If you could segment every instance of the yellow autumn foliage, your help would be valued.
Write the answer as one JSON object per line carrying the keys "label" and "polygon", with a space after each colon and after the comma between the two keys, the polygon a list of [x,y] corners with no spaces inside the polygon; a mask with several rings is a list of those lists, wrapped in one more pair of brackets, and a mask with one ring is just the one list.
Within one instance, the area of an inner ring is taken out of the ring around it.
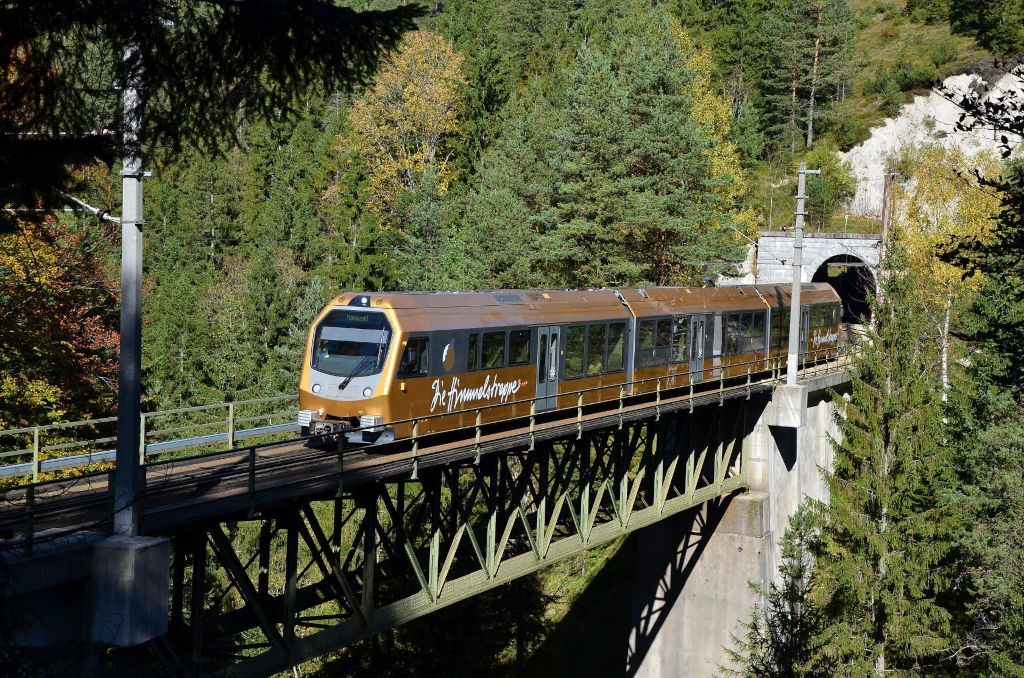
{"label": "yellow autumn foliage", "polygon": [[984,242],[991,239],[995,225],[993,218],[1000,208],[1000,196],[992,188],[981,186],[975,171],[988,178],[997,178],[1001,172],[1001,163],[993,153],[984,153],[968,156],[961,151],[934,146],[925,146],[905,150],[900,163],[906,180],[895,185],[893,191],[893,225],[899,229],[907,244],[911,267],[920,291],[926,299],[940,307],[978,285],[978,275],[964,277],[964,271],[937,258],[937,249],[951,241],[962,238]]}
{"label": "yellow autumn foliage", "polygon": [[[681,53],[688,55],[685,66],[693,71],[693,78],[684,91],[692,100],[692,116],[704,132],[718,142],[704,152],[710,163],[710,175],[716,178],[726,177],[730,179],[714,190],[727,209],[737,209],[748,189],[746,179],[735,144],[729,140],[731,110],[725,98],[717,94],[713,79],[715,67],[713,56],[707,48],[696,48],[685,27],[676,23],[671,27]],[[735,212],[735,219],[740,230],[752,238],[757,232],[754,210],[743,209]]]}
{"label": "yellow autumn foliage", "polygon": [[402,191],[415,191],[419,179],[428,167],[433,167],[440,190],[444,192],[451,178],[449,161],[458,141],[459,131],[458,110],[461,103],[460,87],[464,82],[460,69],[464,58],[441,35],[424,30],[408,33],[398,50],[385,58],[373,86],[353,106],[348,119],[360,151],[367,164],[371,191],[368,204],[385,226],[394,223],[394,207]]}

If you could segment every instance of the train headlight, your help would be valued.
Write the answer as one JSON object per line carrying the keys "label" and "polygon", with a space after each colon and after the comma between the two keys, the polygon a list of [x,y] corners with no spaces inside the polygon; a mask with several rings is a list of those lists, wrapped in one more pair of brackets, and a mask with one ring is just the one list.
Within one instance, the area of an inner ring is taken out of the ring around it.
{"label": "train headlight", "polygon": [[318,382],[317,384],[313,384],[311,388],[312,393],[316,394],[320,392],[321,390],[321,386]]}
{"label": "train headlight", "polygon": [[362,393],[363,397],[368,398],[372,395],[373,392],[371,387],[365,387]]}

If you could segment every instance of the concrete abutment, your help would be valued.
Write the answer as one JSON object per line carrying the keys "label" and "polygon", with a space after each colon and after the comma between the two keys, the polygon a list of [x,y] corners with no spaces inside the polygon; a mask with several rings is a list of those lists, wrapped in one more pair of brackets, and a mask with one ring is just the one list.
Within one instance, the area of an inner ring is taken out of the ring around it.
{"label": "concrete abutment", "polygon": [[[732,646],[731,635],[742,637],[758,595],[749,583],[765,586],[778,579],[780,556],[779,542],[803,497],[827,501],[827,488],[820,469],[832,467],[831,439],[839,436],[835,421],[836,407],[826,388],[846,382],[846,375],[839,374],[807,385],[806,425],[797,427],[775,426],[780,420],[777,405],[793,409],[793,394],[786,394],[779,403],[747,408],[750,415],[758,418],[747,434],[749,492],[707,504],[701,511],[700,531],[687,521],[672,518],[639,531],[634,586],[633,624],[626,663],[626,675],[653,678],[672,676],[710,676],[720,673],[719,667],[728,664],[725,648]],[[785,411],[780,423],[793,419],[794,413]]]}

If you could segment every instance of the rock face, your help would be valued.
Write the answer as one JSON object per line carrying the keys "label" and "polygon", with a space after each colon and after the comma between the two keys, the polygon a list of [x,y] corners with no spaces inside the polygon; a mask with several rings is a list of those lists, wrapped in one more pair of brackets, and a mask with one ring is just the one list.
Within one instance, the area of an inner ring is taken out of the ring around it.
{"label": "rock face", "polygon": [[[924,144],[937,144],[947,148],[957,148],[969,156],[982,151],[1000,152],[1001,136],[1009,136],[1009,146],[1014,147],[1021,141],[1020,137],[990,128],[979,128],[969,131],[958,131],[955,126],[962,113],[960,108],[933,91],[926,96],[916,96],[912,102],[904,106],[896,118],[887,119],[882,126],[874,128],[869,139],[841,156],[851,164],[858,188],[849,208],[850,214],[877,218],[881,216],[885,168],[902,147]],[[959,91],[986,90],[985,98],[999,97],[1011,92],[1020,96],[1024,89],[1024,81],[1014,75],[1004,74],[992,88],[977,74],[949,76],[943,83],[946,88]]]}

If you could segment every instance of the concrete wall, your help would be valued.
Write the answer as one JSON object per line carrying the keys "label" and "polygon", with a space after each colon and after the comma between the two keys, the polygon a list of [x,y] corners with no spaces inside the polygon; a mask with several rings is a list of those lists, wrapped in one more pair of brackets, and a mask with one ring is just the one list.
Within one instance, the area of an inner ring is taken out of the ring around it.
{"label": "concrete wall", "polygon": [[719,673],[719,666],[728,662],[723,648],[731,645],[730,634],[742,635],[742,623],[749,620],[756,595],[747,583],[756,582],[764,586],[778,577],[779,540],[802,497],[827,500],[827,490],[819,469],[831,467],[832,451],[829,436],[839,435],[834,422],[835,405],[825,397],[824,384],[812,386],[808,400],[807,425],[800,429],[782,429],[766,424],[765,403],[751,403],[751,411],[757,418],[745,441],[749,451],[751,492],[707,505],[696,519],[686,517],[662,522],[640,531],[634,587],[634,618],[626,675],[653,678],[672,676],[709,676]]}
{"label": "concrete wall", "polygon": [[[877,267],[880,241],[877,235],[830,233],[804,233],[804,246],[802,262],[802,282],[810,282],[815,273],[824,262],[833,257],[843,255],[856,257],[873,268]],[[761,232],[757,248],[756,282],[761,284],[788,283],[792,281],[792,262],[794,253],[792,232]]]}

